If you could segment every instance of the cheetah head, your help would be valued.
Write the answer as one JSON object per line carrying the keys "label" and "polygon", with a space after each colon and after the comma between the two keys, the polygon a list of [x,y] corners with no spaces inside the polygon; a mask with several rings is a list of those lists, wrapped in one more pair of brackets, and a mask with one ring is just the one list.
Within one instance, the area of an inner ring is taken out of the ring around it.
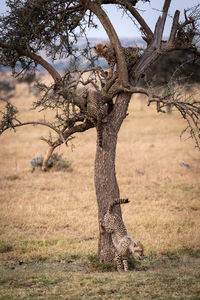
{"label": "cheetah head", "polygon": [[139,240],[136,244],[135,242],[131,243],[131,245],[129,247],[131,253],[135,255],[139,258],[141,258],[144,254],[144,247],[140,241]]}
{"label": "cheetah head", "polygon": [[106,53],[108,49],[108,45],[104,43],[99,43],[101,44],[96,44],[98,45],[94,46],[94,50],[95,52],[98,56],[102,56],[106,54],[104,53]]}

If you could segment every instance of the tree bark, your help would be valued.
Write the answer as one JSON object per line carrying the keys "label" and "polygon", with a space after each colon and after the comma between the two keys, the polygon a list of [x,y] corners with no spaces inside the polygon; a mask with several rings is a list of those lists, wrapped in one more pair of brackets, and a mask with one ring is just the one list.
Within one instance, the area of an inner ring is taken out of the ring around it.
{"label": "tree bark", "polygon": [[55,148],[56,147],[50,146],[44,158],[42,166],[42,171],[47,171],[47,165],[50,158],[53,153],[53,152]]}
{"label": "tree bark", "polygon": [[[120,199],[120,193],[117,181],[115,167],[116,149],[118,132],[124,119],[126,115],[130,98],[129,94],[122,93],[118,96],[114,110],[111,114],[110,120],[106,123],[102,124],[103,130],[102,134],[103,142],[102,148],[99,147],[97,142],[97,148],[95,162],[95,183],[96,195],[98,206],[98,221],[102,218],[107,210],[110,203],[111,203],[116,199]],[[112,262],[114,258],[114,249],[111,238],[110,234],[99,232],[98,252],[98,256],[100,261],[105,263]],[[121,211],[120,206],[116,206],[113,211],[121,216]]]}

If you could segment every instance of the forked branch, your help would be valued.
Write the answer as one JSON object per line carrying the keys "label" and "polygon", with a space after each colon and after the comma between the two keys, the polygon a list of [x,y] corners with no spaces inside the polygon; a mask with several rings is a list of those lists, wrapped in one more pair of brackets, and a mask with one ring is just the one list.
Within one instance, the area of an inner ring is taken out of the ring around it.
{"label": "forked branch", "polygon": [[189,50],[193,52],[198,53],[196,48],[193,43],[193,39],[196,33],[195,30],[195,23],[193,18],[191,17],[188,18],[185,11],[185,20],[183,23],[179,23],[179,19],[180,13],[178,10],[175,12],[172,24],[169,40],[167,41],[162,41],[163,33],[165,25],[169,7],[172,0],[165,0],[162,16],[158,18],[155,28],[152,42],[146,49],[140,60],[136,64],[133,68],[132,71],[133,76],[132,76],[133,80],[138,81],[137,80],[145,71],[159,56],[172,51],[177,50]]}
{"label": "forked branch", "polygon": [[103,0],[102,3],[103,4],[118,4],[120,5],[130,12],[130,13],[136,20],[140,25],[141,27],[141,31],[143,32],[144,36],[143,38],[147,43],[148,44],[152,41],[153,37],[153,33],[148,25],[144,19],[134,6],[135,6],[138,1],[117,0],[116,0]]}

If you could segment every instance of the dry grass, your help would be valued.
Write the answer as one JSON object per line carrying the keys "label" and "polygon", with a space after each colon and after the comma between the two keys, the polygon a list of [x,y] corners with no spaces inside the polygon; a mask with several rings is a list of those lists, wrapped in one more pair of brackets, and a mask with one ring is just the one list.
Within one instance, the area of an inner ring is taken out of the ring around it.
{"label": "dry grass", "polygon": [[[11,245],[10,251],[1,251],[4,259],[15,258],[31,259],[62,256],[69,254],[75,254],[84,255],[96,252],[98,235],[97,210],[93,180],[93,172],[96,138],[94,129],[77,136],[72,145],[68,147],[61,146],[58,152],[72,162],[73,172],[51,172],[45,173],[37,172],[31,173],[29,162],[32,158],[45,153],[46,145],[39,140],[40,135],[49,134],[47,129],[40,127],[23,127],[16,132],[6,132],[1,136],[0,161],[0,184],[1,194],[0,199],[1,211],[0,223],[1,229],[0,233],[3,244]],[[184,126],[184,122],[176,112],[171,115],[156,114],[154,107],[147,108],[144,100],[136,96],[131,103],[128,117],[121,128],[117,152],[117,175],[122,197],[128,197],[132,200],[129,205],[123,207],[124,220],[130,234],[143,242],[147,253],[153,251],[160,253],[167,251],[175,251],[184,247],[197,249],[200,245],[199,231],[200,225],[200,158],[198,150],[194,148],[193,140],[180,141],[179,135]],[[20,103],[22,113],[27,119],[36,113],[29,110],[32,98],[25,89],[25,85],[19,85],[16,94],[16,102]],[[180,160],[191,164],[191,169],[180,166]]]}

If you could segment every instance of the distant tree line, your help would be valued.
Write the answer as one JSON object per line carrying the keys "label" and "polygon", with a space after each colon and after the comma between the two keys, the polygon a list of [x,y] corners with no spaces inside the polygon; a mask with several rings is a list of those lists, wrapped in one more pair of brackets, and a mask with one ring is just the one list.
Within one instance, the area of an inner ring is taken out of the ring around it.
{"label": "distant tree line", "polygon": [[198,58],[194,59],[194,55],[188,51],[183,50],[181,51],[174,51],[166,54],[161,57],[154,63],[149,67],[145,74],[146,75],[144,80],[151,82],[153,86],[162,86],[170,83],[171,80],[174,83],[183,85],[187,82],[189,84],[196,83],[200,83],[200,59]]}

